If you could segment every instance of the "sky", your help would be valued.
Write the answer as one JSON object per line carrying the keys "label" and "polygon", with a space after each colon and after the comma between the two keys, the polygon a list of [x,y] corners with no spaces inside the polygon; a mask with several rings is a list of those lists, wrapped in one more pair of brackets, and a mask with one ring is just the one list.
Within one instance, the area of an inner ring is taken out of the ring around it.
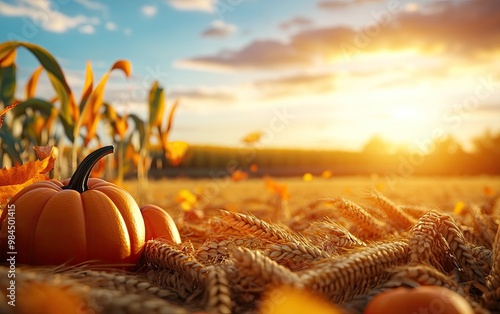
{"label": "sky", "polygon": [[[136,113],[145,118],[148,91],[156,79],[164,87],[169,106],[178,98],[180,103],[170,139],[197,144],[238,146],[245,135],[257,131],[262,131],[261,146],[272,147],[359,150],[374,135],[414,147],[436,139],[444,133],[452,135],[469,149],[471,139],[487,131],[500,132],[500,0],[308,0],[267,1],[263,0],[147,0],[143,1],[53,0],[0,0],[0,41],[15,40],[27,41],[44,47],[54,55],[62,67],[69,83],[78,100],[84,82],[86,61],[91,61],[96,82],[115,61],[125,59],[132,63],[133,75],[127,79],[121,72],[113,72],[106,89],[105,99],[116,107],[119,113]],[[24,84],[38,64],[36,59],[25,50],[18,53],[18,96],[22,97]],[[46,78],[41,80],[37,95],[50,99],[55,93]]]}

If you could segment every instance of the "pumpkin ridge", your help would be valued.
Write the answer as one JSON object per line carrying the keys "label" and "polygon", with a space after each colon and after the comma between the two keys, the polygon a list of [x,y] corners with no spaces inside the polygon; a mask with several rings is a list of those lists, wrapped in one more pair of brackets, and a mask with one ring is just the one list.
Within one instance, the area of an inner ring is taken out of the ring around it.
{"label": "pumpkin ridge", "polygon": [[[126,233],[129,239],[130,244],[131,252],[135,254],[139,254],[141,252],[145,242],[140,240],[145,238],[145,223],[142,215],[138,206],[137,207],[137,211],[133,212],[129,210],[128,215],[123,206],[116,206],[118,212],[123,219],[125,223],[126,229]],[[131,194],[115,185],[101,185],[91,189],[94,191],[98,191],[106,195],[115,205],[124,197],[121,195],[125,194],[129,197],[132,204],[135,204],[135,201],[131,195]],[[138,220],[143,221],[143,232],[141,232],[141,228],[140,224],[134,224],[133,222]],[[112,190],[112,195],[107,192],[111,192]],[[126,208],[130,208],[130,206],[126,206]],[[144,235],[141,237],[140,235]]]}
{"label": "pumpkin ridge", "polygon": [[[132,248],[129,234],[126,222],[118,207],[111,198],[101,191],[92,188],[89,193],[81,194],[81,199],[85,210],[92,209],[100,218],[105,217],[120,220],[113,223],[120,225],[113,229],[108,228],[103,232],[106,236],[112,231],[116,233],[112,236],[121,236],[120,242],[116,239],[116,242],[121,244],[121,246],[115,248],[122,253],[126,253],[127,257],[119,259],[125,259],[125,263],[129,259],[132,252]],[[94,217],[89,218],[88,211],[85,216],[86,243],[87,251],[92,253],[91,255],[96,255],[96,252],[95,247],[101,247],[102,243],[107,243],[106,247],[109,247],[109,243],[111,237],[107,237],[101,242],[97,241],[95,235],[99,232],[90,232],[95,224]],[[91,205],[97,202],[105,202],[109,203],[105,205],[107,210],[101,210],[104,208],[98,208],[94,209]],[[101,261],[105,261],[107,257],[101,257]],[[104,255],[106,255],[110,252],[106,251]],[[88,202],[84,202],[86,197]],[[97,231],[94,227],[92,231]],[[112,208],[108,208],[109,205]]]}
{"label": "pumpkin ridge", "polygon": [[[73,202],[81,198],[79,195],[75,196],[66,196],[60,193],[74,193],[77,191],[65,191],[63,190],[58,193],[54,193],[47,201],[44,205],[38,216],[36,225],[32,235],[33,238],[31,243],[30,258],[30,263],[39,264],[39,261],[35,260],[33,255],[36,247],[37,249],[41,245],[35,245],[36,241],[36,237],[39,231],[39,228],[44,229],[43,225],[47,226],[47,223],[43,223],[41,217],[44,212],[47,216],[48,209],[46,208],[51,201],[58,204],[58,201],[52,199],[56,198],[54,197],[61,198],[66,197],[71,199],[71,203],[68,202],[68,206],[76,207]],[[83,255],[79,256],[80,254],[73,256],[73,260],[61,261],[61,263],[74,263],[74,260],[81,262],[81,259],[87,259],[87,250],[86,246],[83,246]],[[54,246],[58,246],[62,249],[71,250],[77,246],[75,246],[68,248],[67,247],[61,248],[60,243],[55,240],[58,243],[46,244],[51,248]],[[75,215],[83,216],[83,223],[85,221],[82,210],[80,213]],[[62,232],[61,236],[66,240],[66,233]],[[79,233],[81,230],[72,230],[72,233]],[[63,213],[66,213],[68,208],[64,208]],[[48,215],[50,221],[52,222],[53,218]],[[64,229],[59,227],[58,232]],[[79,244],[78,248],[82,250],[82,248]],[[36,254],[39,258],[41,254]],[[82,221],[79,221],[78,224],[82,223]],[[59,207],[56,204],[55,208]],[[74,210],[73,208],[69,210]]]}
{"label": "pumpkin ridge", "polygon": [[[54,192],[45,202],[41,207],[40,210],[39,210],[35,220],[36,222],[34,226],[34,231],[37,228],[39,219],[47,203],[55,196],[57,191],[55,190],[53,190]],[[31,248],[33,244],[35,239],[35,233],[37,232],[32,232],[31,235],[29,242],[29,247]],[[29,263],[32,264],[33,262],[33,250],[31,249],[29,251]],[[22,195],[26,195],[35,190],[32,190]]]}

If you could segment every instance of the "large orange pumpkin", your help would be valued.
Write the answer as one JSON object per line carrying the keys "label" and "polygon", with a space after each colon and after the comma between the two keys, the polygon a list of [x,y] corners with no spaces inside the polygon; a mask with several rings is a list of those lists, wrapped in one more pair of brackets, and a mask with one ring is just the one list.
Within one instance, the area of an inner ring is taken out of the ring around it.
{"label": "large orange pumpkin", "polygon": [[[7,208],[15,207],[15,240],[16,262],[21,264],[44,265],[74,264],[92,261],[110,264],[136,264],[144,247],[145,228],[139,207],[131,195],[123,189],[113,184],[97,178],[89,178],[92,168],[98,160],[113,151],[113,146],[107,146],[94,151],[85,158],[70,179],[62,182],[55,180],[37,182],[23,189],[11,199]],[[6,210],[0,218],[1,255],[11,251],[7,246],[8,227],[6,221]]]}
{"label": "large orange pumpkin", "polygon": [[180,235],[174,221],[168,213],[164,210],[158,206],[149,204],[141,207],[141,211],[145,224],[146,237],[146,241],[153,239],[162,238],[173,242],[178,244],[181,243]]}
{"label": "large orange pumpkin", "polygon": [[455,292],[444,287],[438,286],[421,286],[414,288],[410,288],[400,287],[385,291],[375,296],[368,304],[365,309],[364,314],[396,313],[401,314],[428,313],[455,314],[473,314],[474,312],[467,300]]}

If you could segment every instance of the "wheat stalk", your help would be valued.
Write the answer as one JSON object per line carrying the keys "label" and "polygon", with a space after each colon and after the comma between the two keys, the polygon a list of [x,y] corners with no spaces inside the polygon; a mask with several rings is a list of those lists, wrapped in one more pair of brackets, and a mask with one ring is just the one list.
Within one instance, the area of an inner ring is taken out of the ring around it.
{"label": "wheat stalk", "polygon": [[208,266],[207,269],[207,275],[205,283],[205,291],[204,300],[205,308],[209,313],[229,314],[231,313],[232,305],[231,293],[225,270],[224,268],[216,266]]}
{"label": "wheat stalk", "polygon": [[406,242],[397,241],[388,243],[376,243],[366,247],[337,258],[329,259],[316,264],[310,269],[303,272],[300,277],[305,287],[321,293],[337,302],[344,302],[358,295],[367,293],[371,290],[383,284],[388,276],[386,269],[394,266],[406,264],[409,259],[409,246]]}
{"label": "wheat stalk", "polygon": [[250,235],[273,242],[300,242],[303,240],[281,227],[263,221],[254,216],[231,212],[223,210],[220,212],[223,215],[222,220],[228,224],[233,229],[241,234]]}
{"label": "wheat stalk", "polygon": [[497,229],[496,235],[494,239],[493,254],[492,259],[493,261],[491,271],[487,278],[486,284],[487,292],[483,295],[483,299],[484,305],[488,308],[492,310],[500,308],[500,225]]}
{"label": "wheat stalk", "polygon": [[440,233],[446,240],[457,259],[459,264],[469,279],[477,281],[481,285],[485,285],[485,275],[478,265],[471,251],[471,246],[466,241],[458,226],[450,215],[445,214],[441,214],[441,220]]}
{"label": "wheat stalk", "polygon": [[150,263],[155,266],[174,271],[183,274],[187,280],[195,280],[203,282],[205,272],[206,272],[204,265],[200,263],[191,255],[179,250],[173,244],[160,240],[151,240],[147,242],[143,255],[145,263]]}
{"label": "wheat stalk", "polygon": [[381,238],[384,234],[384,224],[375,218],[360,206],[350,201],[340,197],[329,199],[327,200],[340,212],[342,216],[350,220],[367,233],[370,237],[377,238]]}
{"label": "wheat stalk", "polygon": [[478,235],[486,248],[492,248],[494,237],[495,239],[495,232],[490,229],[491,224],[487,222],[485,217],[482,213],[480,208],[476,204],[469,207],[474,229],[479,231]]}
{"label": "wheat stalk", "polygon": [[230,255],[238,272],[237,278],[232,279],[244,283],[240,286],[254,286],[258,292],[262,292],[266,288],[270,286],[278,286],[283,284],[290,285],[297,287],[301,287],[302,285],[297,274],[291,271],[285,267],[280,265],[259,251],[253,251],[249,249],[240,247],[231,250]]}
{"label": "wheat stalk", "polygon": [[264,251],[264,255],[277,262],[282,265],[286,266],[291,269],[296,270],[303,266],[303,264],[312,261],[319,259],[329,258],[330,254],[315,247],[310,245],[305,245],[299,244],[292,242],[288,242],[283,244],[275,244],[271,245]]}
{"label": "wheat stalk", "polygon": [[368,195],[368,199],[374,203],[379,206],[389,219],[389,223],[396,227],[396,228],[405,230],[409,228],[416,223],[416,220],[411,216],[402,210],[401,208],[379,192],[373,192]]}

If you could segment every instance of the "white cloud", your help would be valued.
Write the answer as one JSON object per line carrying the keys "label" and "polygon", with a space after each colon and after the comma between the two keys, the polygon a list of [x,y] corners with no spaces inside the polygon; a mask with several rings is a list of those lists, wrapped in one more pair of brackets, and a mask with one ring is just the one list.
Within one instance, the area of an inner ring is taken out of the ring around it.
{"label": "white cloud", "polygon": [[214,12],[217,1],[218,0],[167,0],[170,5],[175,8],[181,10],[193,10],[210,12]]}
{"label": "white cloud", "polygon": [[132,35],[132,31],[131,28],[128,27],[124,29],[124,33],[126,36],[130,36]]}
{"label": "white cloud", "polygon": [[105,24],[105,28],[110,31],[114,31],[117,30],[117,25],[113,22],[108,22]]}
{"label": "white cloud", "polygon": [[141,9],[142,14],[146,16],[155,16],[157,12],[157,7],[148,5],[149,6],[143,6]]}
{"label": "white cloud", "polygon": [[75,0],[76,3],[78,3],[86,8],[91,10],[95,10],[105,12],[108,10],[107,6],[103,4],[96,1],[88,0]]}
{"label": "white cloud", "polygon": [[95,33],[95,29],[93,25],[87,24],[88,25],[84,25],[79,28],[79,31],[84,34],[91,34]]}
{"label": "white cloud", "polygon": [[206,29],[202,34],[203,37],[226,37],[230,35],[236,31],[237,27],[236,26],[232,24],[228,24],[223,21],[219,20],[215,20],[210,27],[211,28]]}
{"label": "white cloud", "polygon": [[83,15],[79,15],[71,17],[60,12],[57,4],[54,4],[46,0],[25,0],[14,5],[3,2],[0,2],[0,15],[22,17],[27,17],[29,21],[33,23],[32,27],[38,27],[51,32],[62,33],[82,25],[95,25],[99,24],[99,18],[90,18]]}

